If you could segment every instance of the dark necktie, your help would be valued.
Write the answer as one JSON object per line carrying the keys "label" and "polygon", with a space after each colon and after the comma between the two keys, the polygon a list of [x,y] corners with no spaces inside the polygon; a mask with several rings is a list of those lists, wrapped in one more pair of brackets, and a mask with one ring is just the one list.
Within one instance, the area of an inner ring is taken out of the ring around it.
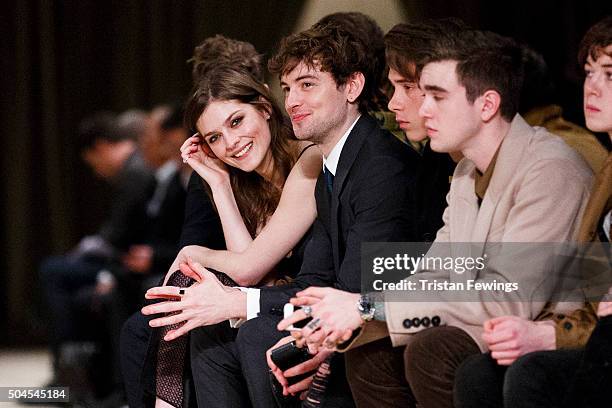
{"label": "dark necktie", "polygon": [[333,189],[333,184],[334,176],[328,168],[324,166],[324,175],[326,183],[328,193],[331,193]]}

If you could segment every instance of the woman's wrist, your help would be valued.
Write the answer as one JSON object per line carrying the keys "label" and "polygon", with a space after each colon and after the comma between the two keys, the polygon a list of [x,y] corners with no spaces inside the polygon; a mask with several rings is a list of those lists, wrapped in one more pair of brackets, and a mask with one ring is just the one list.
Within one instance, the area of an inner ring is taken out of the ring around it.
{"label": "woman's wrist", "polygon": [[213,184],[209,184],[210,187],[214,198],[218,196],[227,196],[227,195],[232,193],[232,189],[231,184],[229,179]]}

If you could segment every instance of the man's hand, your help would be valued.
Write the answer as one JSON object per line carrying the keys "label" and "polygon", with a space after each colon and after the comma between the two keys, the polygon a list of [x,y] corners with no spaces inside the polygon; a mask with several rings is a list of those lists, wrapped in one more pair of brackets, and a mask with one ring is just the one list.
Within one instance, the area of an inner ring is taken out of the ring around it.
{"label": "man's hand", "polygon": [[[608,301],[604,300],[599,303],[598,307],[597,314],[600,317],[604,317],[612,314],[612,301]],[[612,287],[608,290],[608,294],[604,297],[604,299],[608,299],[612,298]]]}
{"label": "man's hand", "polygon": [[535,322],[513,316],[503,316],[488,320],[484,324],[484,331],[482,338],[487,344],[491,352],[491,356],[496,360],[499,365],[510,365],[519,357],[531,352],[545,350],[552,350],[556,349],[556,336],[554,322],[550,321],[543,321]]}
{"label": "man's hand", "polygon": [[[360,295],[331,288],[311,287],[296,294],[296,298],[291,299],[291,303],[297,306],[310,306],[313,320],[300,331],[294,333],[294,337],[300,340],[300,344],[307,342],[310,352],[317,352],[322,345],[329,349],[334,349],[337,344],[349,340],[353,331],[364,323],[359,314],[357,307]],[[278,330],[284,330],[290,325],[307,317],[303,310],[297,311],[290,317],[281,321],[278,326]]]}
{"label": "man's hand", "polygon": [[[169,341],[187,333],[191,330],[198,327],[215,324],[231,318],[246,317],[246,294],[235,288],[230,288],[222,285],[214,275],[199,264],[190,261],[186,264],[180,264],[180,271],[189,276],[198,276],[201,280],[188,288],[180,288],[172,286],[155,287],[148,290],[145,296],[148,299],[177,299],[173,301],[163,302],[147,306],[142,309],[142,313],[146,315],[178,312],[175,314],[151,320],[149,324],[153,327],[158,327],[185,322],[181,327],[175,330],[170,330],[164,338],[165,341]],[[180,294],[181,289],[185,294]]]}
{"label": "man's hand", "polygon": [[126,268],[133,272],[141,274],[145,274],[149,272],[153,264],[153,258],[154,252],[152,247],[148,245],[133,245],[123,257],[123,263]]}
{"label": "man's hand", "polygon": [[267,362],[275,377],[283,388],[283,395],[295,395],[301,392],[301,398],[305,398],[305,394],[313,380],[314,374],[290,386],[287,378],[298,376],[316,370],[319,366],[334,351],[330,350],[321,350],[313,356],[313,358],[288,369],[283,372],[275,365],[271,358],[271,351],[276,348],[282,345],[290,342],[294,340],[292,336],[287,336],[279,341],[266,352]]}

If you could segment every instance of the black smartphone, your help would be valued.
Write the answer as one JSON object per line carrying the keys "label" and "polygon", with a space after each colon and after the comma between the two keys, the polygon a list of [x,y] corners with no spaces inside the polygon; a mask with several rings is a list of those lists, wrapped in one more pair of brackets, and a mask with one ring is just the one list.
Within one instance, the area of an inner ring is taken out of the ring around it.
{"label": "black smartphone", "polygon": [[[294,340],[292,342],[282,345],[272,350],[271,354],[271,358],[275,365],[283,371],[296,366],[314,357],[308,352],[307,348],[298,348]],[[287,377],[289,384],[294,384],[313,374],[315,370],[297,376]]]}
{"label": "black smartphone", "polygon": [[308,352],[307,348],[301,348],[297,346],[295,341],[291,341],[272,350],[271,355],[272,360],[282,371],[286,370],[312,358],[312,357]]}

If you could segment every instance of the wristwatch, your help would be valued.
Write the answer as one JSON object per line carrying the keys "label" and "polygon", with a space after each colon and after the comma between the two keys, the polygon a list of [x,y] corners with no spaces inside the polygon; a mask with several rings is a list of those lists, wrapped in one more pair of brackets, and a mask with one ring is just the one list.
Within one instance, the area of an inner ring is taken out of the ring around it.
{"label": "wristwatch", "polygon": [[359,299],[357,306],[361,319],[365,322],[371,321],[375,314],[375,309],[374,302],[368,294],[362,294]]}

